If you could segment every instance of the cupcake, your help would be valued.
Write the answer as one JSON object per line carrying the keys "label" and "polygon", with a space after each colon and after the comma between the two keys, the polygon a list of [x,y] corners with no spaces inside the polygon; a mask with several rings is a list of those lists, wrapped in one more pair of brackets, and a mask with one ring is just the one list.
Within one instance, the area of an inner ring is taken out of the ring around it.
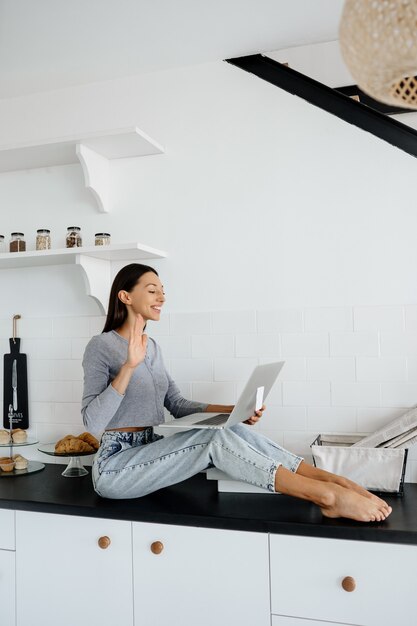
{"label": "cupcake", "polygon": [[22,456],[18,454],[13,456],[14,466],[16,470],[23,470],[27,469],[28,465],[28,460]]}
{"label": "cupcake", "polygon": [[19,428],[17,429],[13,429],[12,432],[12,437],[13,443],[25,443],[27,439],[27,434],[25,430]]}
{"label": "cupcake", "polygon": [[2,445],[9,444],[11,440],[9,431],[1,429],[0,432],[0,445]]}
{"label": "cupcake", "polygon": [[15,463],[13,459],[9,457],[1,457],[0,460],[0,469],[4,472],[11,472],[14,468]]}

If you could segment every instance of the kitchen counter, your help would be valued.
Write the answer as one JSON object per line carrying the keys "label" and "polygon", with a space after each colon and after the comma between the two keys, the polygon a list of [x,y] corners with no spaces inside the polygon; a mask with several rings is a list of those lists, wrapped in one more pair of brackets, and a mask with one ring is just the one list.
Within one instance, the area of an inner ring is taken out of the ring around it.
{"label": "kitchen counter", "polygon": [[90,475],[78,478],[65,478],[60,475],[64,466],[46,463],[45,470],[35,474],[0,479],[0,508],[92,517],[202,527],[345,539],[417,545],[417,484],[406,484],[403,497],[386,497],[394,511],[385,522],[365,524],[343,519],[331,520],[323,517],[318,508],[310,503],[284,495],[235,493],[218,493],[216,482],[207,480],[202,473],[188,480],[139,499],[127,500],[109,500],[99,497],[93,489]]}

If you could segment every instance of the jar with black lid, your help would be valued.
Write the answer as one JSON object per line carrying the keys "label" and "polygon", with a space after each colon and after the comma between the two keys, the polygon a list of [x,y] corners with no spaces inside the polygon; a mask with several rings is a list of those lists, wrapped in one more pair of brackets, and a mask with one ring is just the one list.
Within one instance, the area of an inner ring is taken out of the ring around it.
{"label": "jar with black lid", "polygon": [[39,229],[37,230],[36,241],[36,250],[46,250],[51,248],[51,241],[50,230],[46,229]]}
{"label": "jar with black lid", "polygon": [[67,228],[66,243],[66,248],[81,247],[82,245],[82,241],[81,228],[76,226],[72,226]]}
{"label": "jar with black lid", "polygon": [[24,234],[20,232],[12,232],[10,242],[10,247],[9,245],[10,252],[21,252],[26,250],[26,243],[24,239]]}
{"label": "jar with black lid", "polygon": [[110,245],[110,241],[111,235],[108,233],[96,233],[95,236],[95,246],[101,246]]}
{"label": "jar with black lid", "polygon": [[5,248],[4,235],[0,235],[0,253],[4,253],[5,252]]}

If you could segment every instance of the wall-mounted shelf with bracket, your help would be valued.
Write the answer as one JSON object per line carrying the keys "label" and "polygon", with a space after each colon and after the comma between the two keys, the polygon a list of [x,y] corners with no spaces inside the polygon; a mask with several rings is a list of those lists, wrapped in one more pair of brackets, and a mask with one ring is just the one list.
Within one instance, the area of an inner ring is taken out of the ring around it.
{"label": "wall-mounted shelf with bracket", "polygon": [[121,129],[50,139],[41,142],[24,144],[14,144],[6,146],[0,146],[0,173],[5,172],[80,163],[83,170],[86,187],[90,189],[97,203],[99,212],[109,212],[111,208],[111,188],[110,161],[115,159],[153,155],[164,153],[164,148],[138,128]]}
{"label": "wall-mounted shelf with bracket", "polygon": [[7,253],[0,254],[0,269],[46,266],[47,265],[61,265],[74,264],[82,268],[87,294],[95,299],[104,313],[106,309],[111,280],[111,263],[117,261],[145,261],[145,264],[149,259],[166,258],[166,252],[138,243],[114,244],[106,246],[96,246]]}

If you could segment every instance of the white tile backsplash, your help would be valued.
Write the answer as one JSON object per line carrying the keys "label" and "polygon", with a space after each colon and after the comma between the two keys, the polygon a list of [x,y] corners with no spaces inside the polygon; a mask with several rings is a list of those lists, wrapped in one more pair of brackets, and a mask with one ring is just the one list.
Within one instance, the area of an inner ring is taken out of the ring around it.
{"label": "white tile backsplash", "polygon": [[350,332],[348,333],[330,333],[330,356],[379,356],[379,347],[378,332]]}
{"label": "white tile backsplash", "polygon": [[280,339],[278,334],[240,334],[236,335],[236,347],[235,351],[237,357],[269,357],[275,359],[279,359],[281,350],[280,349]]}
{"label": "white tile backsplash", "polygon": [[358,357],[356,360],[356,373],[358,381],[373,381],[377,382],[388,381],[406,381],[406,359],[402,357],[383,357],[379,358],[373,357]]}
{"label": "white tile backsplash", "polygon": [[417,332],[381,332],[380,340],[381,350],[381,356],[410,356],[412,357],[417,355]]}
{"label": "white tile backsplash", "polygon": [[242,333],[256,333],[256,311],[225,311],[223,312],[214,312],[212,315],[212,330],[213,334],[235,333],[233,334]]}
{"label": "white tile backsplash", "polygon": [[186,382],[187,381],[209,381],[213,380],[213,365],[211,359],[199,359],[186,358],[182,359],[170,359],[171,370],[171,374],[174,380]]}
{"label": "white tile backsplash", "polygon": [[329,356],[329,337],[327,333],[283,333],[281,336],[281,347],[283,357],[297,357],[320,356]]}
{"label": "white tile backsplash", "polygon": [[417,382],[413,383],[383,383],[381,393],[382,391],[382,405],[389,407],[411,407],[417,404]]}
{"label": "white tile backsplash", "polygon": [[327,331],[325,332],[336,331],[353,331],[353,313],[351,307],[319,307],[317,308],[309,308],[304,310],[304,330],[308,332]]}
{"label": "white tile backsplash", "polygon": [[202,383],[194,382],[192,385],[192,392],[191,399],[204,402],[211,404],[224,404],[228,405],[236,403],[237,398],[237,387],[235,382],[210,382]]}
{"label": "white tile backsplash", "polygon": [[174,313],[170,315],[170,333],[173,335],[183,335],[190,334],[188,335],[203,334],[210,334],[211,330],[211,318],[210,313]]}
{"label": "white tile backsplash", "polygon": [[[296,453],[311,459],[310,444],[320,432],[371,432],[417,404],[417,305],[385,307],[347,306],[233,312],[165,313],[158,324],[150,323],[147,331],[161,346],[167,367],[185,397],[209,403],[231,404],[235,402],[253,368],[259,363],[284,360],[286,364],[266,401],[267,410],[255,429]],[[101,332],[105,321],[104,316],[26,319],[18,328],[22,339],[22,351],[28,354],[28,368],[31,430],[42,442],[53,441],[71,432],[76,434],[84,430],[81,414],[82,378],[82,356],[90,337]],[[11,333],[11,321],[0,318],[0,348],[9,353],[8,337]],[[417,448],[410,450],[409,474],[417,481]],[[28,446],[26,456],[49,462],[54,460],[37,451],[37,446]]]}
{"label": "white tile backsplash", "polygon": [[359,407],[378,407],[381,403],[381,395],[380,384],[371,382],[367,383],[350,383],[332,382],[332,406]]}
{"label": "white tile backsplash", "polygon": [[193,358],[204,358],[208,356],[213,358],[220,357],[235,357],[235,337],[232,335],[193,335],[191,338],[191,350]]}
{"label": "white tile backsplash", "polygon": [[61,317],[53,319],[53,337],[75,337],[77,338],[90,336],[90,324],[89,317]]}
{"label": "white tile backsplash", "polygon": [[354,307],[353,311],[354,315],[354,331],[385,330],[399,331],[404,330],[405,319],[404,307],[398,306],[374,307]]}
{"label": "white tile backsplash", "polygon": [[261,311],[257,311],[257,331],[260,333],[272,333],[281,332],[294,333],[303,331],[303,311],[300,309],[279,309],[281,310]]}
{"label": "white tile backsplash", "polygon": [[191,336],[180,336],[182,335],[175,336],[161,335],[156,341],[160,346],[165,359],[178,358],[189,358],[192,356],[191,347]]}
{"label": "white tile backsplash", "polygon": [[219,381],[246,381],[254,368],[258,363],[257,358],[225,358],[223,359],[219,358],[214,360],[214,380]]}
{"label": "white tile backsplash", "polygon": [[299,382],[285,381],[283,384],[283,406],[326,406],[330,405],[330,381],[303,381]]}
{"label": "white tile backsplash", "polygon": [[314,381],[326,380],[333,381],[355,381],[355,359],[352,357],[312,357],[307,359],[307,379]]}

